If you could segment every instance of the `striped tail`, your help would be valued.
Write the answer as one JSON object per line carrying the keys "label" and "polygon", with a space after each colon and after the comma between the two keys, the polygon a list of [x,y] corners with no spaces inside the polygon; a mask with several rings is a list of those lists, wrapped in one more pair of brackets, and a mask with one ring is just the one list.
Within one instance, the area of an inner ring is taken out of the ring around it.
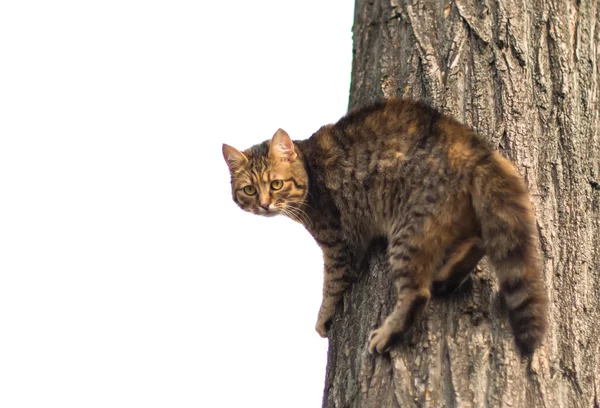
{"label": "striped tail", "polygon": [[472,193],[473,206],[481,224],[483,240],[486,254],[494,267],[499,280],[501,293],[505,302],[517,345],[523,354],[531,354],[542,342],[546,330],[547,320],[547,307],[548,301],[541,272],[537,232],[534,214],[525,183],[512,164],[498,153],[493,153],[490,159],[479,165],[475,170]]}

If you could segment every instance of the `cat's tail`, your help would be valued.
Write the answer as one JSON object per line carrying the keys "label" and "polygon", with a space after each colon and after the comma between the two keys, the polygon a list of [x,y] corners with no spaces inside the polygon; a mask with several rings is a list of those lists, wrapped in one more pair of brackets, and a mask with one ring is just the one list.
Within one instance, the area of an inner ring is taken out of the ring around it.
{"label": "cat's tail", "polygon": [[534,214],[525,183],[512,164],[498,153],[494,153],[489,159],[476,167],[473,181],[472,198],[474,208],[481,225],[482,236],[486,254],[493,265],[499,279],[500,289],[506,305],[517,345],[523,353],[530,354],[539,346],[545,334],[547,322],[547,297],[541,272],[539,255],[538,238]]}

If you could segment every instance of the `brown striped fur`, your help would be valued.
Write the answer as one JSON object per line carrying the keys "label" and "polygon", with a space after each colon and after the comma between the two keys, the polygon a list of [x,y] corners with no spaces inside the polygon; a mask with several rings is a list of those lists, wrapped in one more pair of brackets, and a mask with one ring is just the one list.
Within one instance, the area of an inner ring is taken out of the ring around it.
{"label": "brown striped fur", "polygon": [[[406,331],[427,305],[432,293],[452,291],[465,280],[484,254],[488,256],[496,271],[517,344],[523,353],[531,353],[542,341],[546,327],[547,299],[540,269],[538,241],[534,215],[524,181],[510,162],[492,149],[469,128],[421,103],[405,100],[386,100],[352,111],[333,125],[324,126],[307,140],[293,142],[284,131],[278,130],[272,139],[241,152],[227,145],[223,145],[223,154],[230,168],[233,200],[245,211],[263,215],[283,214],[302,223],[313,236],[323,251],[324,267],[323,299],[316,325],[317,332],[325,338],[327,324],[351,279],[349,271],[359,262],[372,240],[379,237],[387,238],[390,270],[394,279],[397,298],[394,310],[369,337],[369,352],[385,352],[395,338]],[[256,188],[256,194],[249,195],[243,190],[248,184]]]}

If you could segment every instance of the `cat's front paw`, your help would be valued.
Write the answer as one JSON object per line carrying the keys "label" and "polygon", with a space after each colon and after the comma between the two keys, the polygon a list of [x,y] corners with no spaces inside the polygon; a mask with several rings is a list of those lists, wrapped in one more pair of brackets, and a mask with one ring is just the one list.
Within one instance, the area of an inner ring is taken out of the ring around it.
{"label": "cat's front paw", "polygon": [[327,325],[328,321],[323,321],[320,319],[319,319],[316,324],[315,329],[319,335],[323,338],[326,338],[327,336]]}
{"label": "cat's front paw", "polygon": [[394,336],[390,329],[384,325],[372,331],[369,337],[369,344],[368,349],[371,354],[375,354],[375,351],[380,354],[382,354],[388,351]]}
{"label": "cat's front paw", "polygon": [[330,315],[325,315],[319,314],[319,317],[315,327],[315,329],[320,336],[324,338],[328,337],[327,336],[327,332],[328,332],[332,322],[332,316]]}
{"label": "cat's front paw", "polygon": [[328,330],[331,325],[331,321],[336,307],[328,307],[321,305],[318,315],[317,324],[316,322],[315,329],[320,336],[324,338],[327,337]]}

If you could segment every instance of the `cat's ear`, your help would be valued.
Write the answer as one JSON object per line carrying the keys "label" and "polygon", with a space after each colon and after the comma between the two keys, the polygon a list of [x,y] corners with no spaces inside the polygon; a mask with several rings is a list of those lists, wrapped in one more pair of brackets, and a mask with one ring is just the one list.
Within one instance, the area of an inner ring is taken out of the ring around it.
{"label": "cat's ear", "polygon": [[294,145],[289,135],[282,129],[278,129],[271,140],[269,152],[269,158],[276,160],[282,160],[293,161],[297,156],[297,155],[294,149]]}
{"label": "cat's ear", "polygon": [[248,160],[246,156],[241,152],[233,147],[226,144],[223,144],[222,148],[223,156],[231,172],[235,171],[245,164]]}

